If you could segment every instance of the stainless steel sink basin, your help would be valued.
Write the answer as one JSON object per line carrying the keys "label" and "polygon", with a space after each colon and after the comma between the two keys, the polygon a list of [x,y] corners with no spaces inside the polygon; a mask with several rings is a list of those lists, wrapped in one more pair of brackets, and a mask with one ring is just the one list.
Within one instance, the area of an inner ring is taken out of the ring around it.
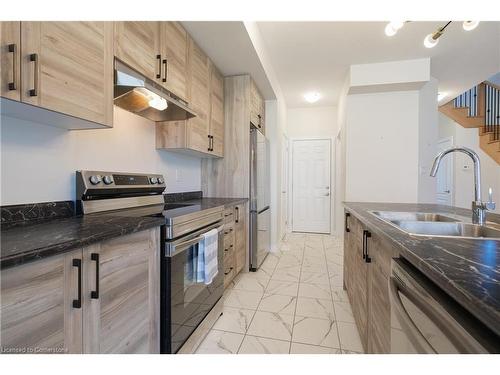
{"label": "stainless steel sink basin", "polygon": [[391,223],[410,234],[429,236],[438,236],[455,237],[483,239],[496,239],[500,240],[500,230],[495,229],[487,226],[482,226],[474,224],[457,222],[441,222],[419,221],[395,220]]}
{"label": "stainless steel sink basin", "polygon": [[459,220],[454,218],[435,213],[409,212],[380,211],[374,211],[371,213],[377,216],[386,221],[402,220],[407,221],[413,221],[436,222],[458,222]]}
{"label": "stainless steel sink basin", "polygon": [[371,213],[389,224],[409,234],[418,236],[441,237],[459,238],[488,239],[500,240],[500,227],[488,224],[483,226],[461,221],[461,218],[456,218],[434,213],[410,212],[378,211],[372,211]]}

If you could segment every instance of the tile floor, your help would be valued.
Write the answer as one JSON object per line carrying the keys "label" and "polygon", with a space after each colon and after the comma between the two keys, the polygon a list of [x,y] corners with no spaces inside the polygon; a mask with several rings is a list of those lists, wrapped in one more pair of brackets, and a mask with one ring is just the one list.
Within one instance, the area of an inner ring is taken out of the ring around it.
{"label": "tile floor", "polygon": [[262,266],[257,272],[240,274],[224,294],[224,312],[197,350],[197,353],[214,354],[220,353],[225,354],[237,353],[248,354],[338,354],[361,353],[363,350],[346,293],[342,288],[343,270],[343,245],[341,240],[333,236],[291,233],[282,242],[279,253],[269,254]]}

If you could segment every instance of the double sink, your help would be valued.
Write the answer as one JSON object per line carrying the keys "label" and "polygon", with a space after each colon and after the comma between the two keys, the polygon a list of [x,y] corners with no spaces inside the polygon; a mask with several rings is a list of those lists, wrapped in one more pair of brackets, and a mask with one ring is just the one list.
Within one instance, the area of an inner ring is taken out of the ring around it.
{"label": "double sink", "polygon": [[487,223],[484,225],[480,225],[469,223],[465,217],[452,217],[434,213],[410,212],[380,211],[371,211],[372,214],[391,225],[409,234],[419,236],[438,237],[461,238],[470,238],[479,240],[484,239],[500,240],[500,228],[499,224]]}

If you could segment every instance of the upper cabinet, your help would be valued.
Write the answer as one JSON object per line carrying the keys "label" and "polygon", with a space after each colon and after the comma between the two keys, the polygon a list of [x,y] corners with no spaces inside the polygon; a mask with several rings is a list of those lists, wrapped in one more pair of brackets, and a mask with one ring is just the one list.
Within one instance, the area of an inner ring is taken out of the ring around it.
{"label": "upper cabinet", "polygon": [[173,121],[157,123],[156,134],[156,145],[158,149],[166,149],[174,151],[186,152],[202,156],[224,157],[224,78],[201,48],[188,36],[187,70],[187,96],[189,104],[197,116],[186,121]]}
{"label": "upper cabinet", "polygon": [[0,90],[0,95],[3,97],[19,101],[21,97],[20,84],[20,79],[21,31],[21,22],[0,22],[0,44],[1,42],[0,59],[1,63],[0,70],[0,81],[1,85]]}
{"label": "upper cabinet", "polygon": [[[1,96],[33,105],[35,109],[32,113],[35,121],[52,121],[56,127],[61,120],[47,120],[49,114],[37,112],[36,108],[42,108],[74,117],[94,124],[66,121],[67,127],[63,123],[61,127],[82,128],[112,126],[113,116],[113,35],[112,22],[2,22],[1,51],[2,85]],[[6,114],[13,116],[27,112],[13,104],[13,108],[2,108]]]}
{"label": "upper cabinet", "polygon": [[263,98],[254,81],[251,79],[250,90],[250,121],[255,127],[259,128],[262,133],[265,134],[265,103]]}
{"label": "upper cabinet", "polygon": [[179,22],[162,22],[160,26],[160,34],[161,54],[163,70],[162,83],[167,89],[184,101],[188,101],[187,88],[188,88],[187,77],[188,36],[186,31]]}
{"label": "upper cabinet", "polygon": [[155,82],[160,82],[162,65],[160,50],[160,22],[136,21],[121,21],[119,22],[114,22],[114,55],[120,60]]}

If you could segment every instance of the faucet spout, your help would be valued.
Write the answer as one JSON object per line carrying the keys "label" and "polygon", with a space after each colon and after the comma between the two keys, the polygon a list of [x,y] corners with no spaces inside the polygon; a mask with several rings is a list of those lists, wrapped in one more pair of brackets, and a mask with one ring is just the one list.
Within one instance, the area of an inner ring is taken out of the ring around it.
{"label": "faucet spout", "polygon": [[442,151],[435,157],[433,165],[430,174],[433,177],[435,177],[439,168],[442,158],[448,154],[454,152],[460,152],[465,154],[469,156],[473,160],[474,170],[474,200],[477,202],[481,202],[481,176],[480,161],[479,157],[475,151],[466,147],[451,147]]}

